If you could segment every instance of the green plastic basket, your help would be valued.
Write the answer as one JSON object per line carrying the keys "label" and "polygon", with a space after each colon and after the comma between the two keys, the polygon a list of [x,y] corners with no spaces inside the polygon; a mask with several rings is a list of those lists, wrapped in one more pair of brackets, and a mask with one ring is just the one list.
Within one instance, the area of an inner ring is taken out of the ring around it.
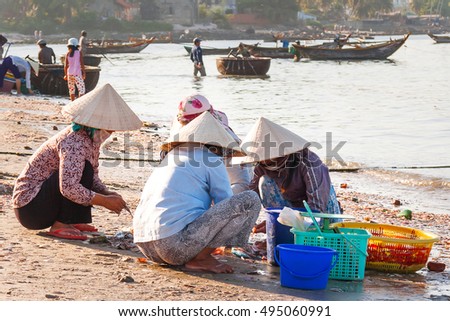
{"label": "green plastic basket", "polygon": [[329,278],[343,280],[363,280],[364,276],[367,254],[367,249],[368,241],[371,235],[368,231],[360,229],[342,228],[338,230],[342,233],[326,233],[322,232],[322,236],[316,231],[299,231],[292,227],[291,231],[294,235],[294,244],[317,246],[335,249],[338,253],[338,260],[335,266],[330,272]]}

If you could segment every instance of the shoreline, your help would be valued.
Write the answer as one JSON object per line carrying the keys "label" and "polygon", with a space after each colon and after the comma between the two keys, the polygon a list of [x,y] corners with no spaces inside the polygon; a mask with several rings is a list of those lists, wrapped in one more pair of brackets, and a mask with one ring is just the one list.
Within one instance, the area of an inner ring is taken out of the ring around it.
{"label": "shoreline", "polygon": [[[231,29],[224,29],[198,28],[193,27],[180,30],[166,31],[168,32],[159,31],[144,33],[128,32],[100,32],[102,36],[90,33],[89,39],[99,39],[105,36],[105,34],[110,34],[109,39],[115,39],[125,41],[131,38],[139,38],[144,34],[148,40],[151,36],[162,37],[161,41],[157,39],[152,43],[168,43],[177,44],[190,43],[193,38],[200,37],[205,41],[226,40],[262,40],[266,42],[273,42],[276,38],[280,40],[283,38],[291,42],[298,40],[302,41],[315,40],[327,40],[334,39],[336,33],[345,34],[352,33],[356,39],[357,37],[376,36],[385,36],[404,35],[409,32],[414,35],[427,35],[428,32],[440,34],[449,28],[444,27],[435,29],[425,26],[415,26],[403,25],[401,26],[381,29],[359,30],[326,30],[303,27],[298,27],[268,26],[255,28],[253,33],[246,32],[248,27],[242,26],[236,26]],[[7,32],[3,34],[8,38],[8,42],[20,44],[35,44],[37,40],[33,34],[28,35],[17,33]],[[56,34],[42,35],[42,38],[47,40],[48,44],[59,43],[66,43],[68,38],[74,36],[78,37],[79,33],[78,31],[74,34]],[[172,34],[172,40],[163,39],[169,34]],[[190,30],[186,35],[185,30]]]}
{"label": "shoreline", "polygon": [[[419,229],[439,235],[440,239],[433,247],[429,258],[447,264],[447,270],[442,273],[430,272],[425,268],[411,275],[385,274],[367,270],[363,290],[354,291],[346,289],[349,283],[330,280],[329,290],[316,292],[287,289],[279,286],[278,271],[263,261],[242,260],[230,254],[221,255],[221,259],[237,267],[233,275],[216,275],[186,272],[181,269],[156,266],[141,259],[143,255],[130,249],[119,249],[108,243],[94,243],[56,239],[46,236],[44,231],[30,231],[19,225],[11,207],[11,194],[15,179],[25,165],[30,153],[68,123],[60,113],[61,105],[68,102],[58,102],[39,96],[16,96],[0,94],[2,105],[0,112],[0,141],[1,151],[0,160],[0,273],[3,277],[0,287],[0,300],[209,300],[213,301],[228,300],[413,300],[450,299],[450,289],[447,283],[450,260],[450,233],[448,229],[449,213],[439,214],[414,210],[412,221],[397,216],[402,206],[395,206],[392,199],[384,195],[360,192],[357,184],[351,184],[346,188],[340,188],[346,174],[340,173],[334,181],[338,197],[346,214],[354,216],[355,220],[400,225]],[[129,134],[128,139],[145,145],[151,140],[155,149],[147,152],[142,162],[106,160],[100,162],[100,178],[114,190],[124,195],[132,211],[137,207],[141,191],[155,163],[147,161],[158,155],[157,146],[165,138],[151,126]],[[93,224],[99,228],[99,236],[114,237],[119,232],[129,230],[133,219],[127,214],[118,216],[102,209],[95,209],[93,215]],[[125,150],[130,158],[142,156],[138,149],[124,147],[126,135],[115,133],[103,151],[123,156]]]}

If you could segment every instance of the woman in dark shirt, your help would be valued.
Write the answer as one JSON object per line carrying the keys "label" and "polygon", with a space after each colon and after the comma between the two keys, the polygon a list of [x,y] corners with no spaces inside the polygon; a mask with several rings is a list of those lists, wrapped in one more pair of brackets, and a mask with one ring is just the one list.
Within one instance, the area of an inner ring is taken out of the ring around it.
{"label": "woman in dark shirt", "polygon": [[[325,213],[340,214],[341,210],[333,187],[327,166],[321,161],[318,155],[308,149],[310,143],[301,137],[281,126],[276,124],[265,118],[261,117],[241,144],[248,155],[245,159],[244,163],[256,163],[253,178],[250,184],[250,189],[255,191],[260,195],[262,204],[265,208],[274,207],[302,207],[305,200],[313,210]],[[264,231],[265,221],[255,228],[255,232]]]}

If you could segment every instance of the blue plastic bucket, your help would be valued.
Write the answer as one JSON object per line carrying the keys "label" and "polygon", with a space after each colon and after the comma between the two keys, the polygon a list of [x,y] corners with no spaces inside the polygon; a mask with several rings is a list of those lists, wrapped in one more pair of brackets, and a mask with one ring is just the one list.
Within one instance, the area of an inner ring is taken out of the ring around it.
{"label": "blue plastic bucket", "polygon": [[267,262],[272,265],[277,265],[274,256],[274,250],[278,244],[294,244],[294,235],[289,231],[292,227],[284,225],[278,222],[277,219],[282,208],[266,208],[265,210],[267,214],[266,222],[267,250]]}
{"label": "blue plastic bucket", "polygon": [[[266,233],[267,257],[267,261],[270,265],[277,266],[277,264],[274,258],[274,250],[278,244],[294,244],[294,234],[290,231],[292,227],[279,223],[277,219],[278,219],[280,213],[283,208],[273,207],[268,208],[264,208],[267,214],[266,221]],[[306,208],[292,208],[295,210],[306,212]]]}
{"label": "blue plastic bucket", "polygon": [[335,265],[338,259],[338,252],[330,248],[293,244],[279,244],[275,250],[275,259],[280,266],[280,280],[281,286],[307,290],[320,290],[326,288],[330,271]]}

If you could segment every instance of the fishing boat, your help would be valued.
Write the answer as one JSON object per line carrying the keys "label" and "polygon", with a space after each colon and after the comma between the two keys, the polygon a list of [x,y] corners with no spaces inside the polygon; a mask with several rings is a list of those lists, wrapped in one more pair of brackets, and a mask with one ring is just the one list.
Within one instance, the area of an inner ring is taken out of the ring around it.
{"label": "fishing boat", "polygon": [[281,58],[285,58],[290,59],[294,57],[294,54],[293,54],[289,52],[289,48],[285,47],[265,47],[261,46],[258,44],[253,45],[247,44],[243,44],[244,48],[248,50],[250,54],[254,56],[254,57],[258,57]]}
{"label": "fishing boat", "polygon": [[[38,76],[31,72],[31,83],[34,89],[37,89],[42,94],[60,96],[69,96],[67,81],[64,78],[64,65],[60,64],[40,64]],[[94,89],[98,82],[101,68],[94,66],[90,66],[86,65],[85,67],[86,75],[85,81],[86,93]]]}
{"label": "fishing boat", "polygon": [[[236,50],[237,48],[238,47],[218,48],[205,46],[201,46],[203,55],[227,55],[232,50]],[[185,50],[186,50],[189,55],[191,51],[193,46],[194,45],[190,45],[187,44],[183,45],[183,46]]]}
{"label": "fishing boat", "polygon": [[436,43],[450,43],[450,36],[437,35],[431,34],[433,33],[428,33],[428,36],[433,39]]}
{"label": "fishing boat", "polygon": [[88,43],[87,48],[87,54],[101,54],[124,53],[138,53],[145,49],[149,44],[153,42],[154,38],[154,37],[148,39],[142,39],[125,41],[115,40],[95,40]]}
{"label": "fishing boat", "polygon": [[234,57],[221,57],[216,59],[216,65],[219,72],[223,75],[251,76],[265,76],[269,70],[271,62],[271,58],[265,57],[252,57],[248,58]]}
{"label": "fishing boat", "polygon": [[302,58],[308,58],[312,60],[381,60],[386,59],[399,49],[409,37],[409,33],[402,38],[380,42],[347,42],[342,47],[330,45],[330,43],[323,45],[306,46],[293,43],[292,45],[299,53]]}

